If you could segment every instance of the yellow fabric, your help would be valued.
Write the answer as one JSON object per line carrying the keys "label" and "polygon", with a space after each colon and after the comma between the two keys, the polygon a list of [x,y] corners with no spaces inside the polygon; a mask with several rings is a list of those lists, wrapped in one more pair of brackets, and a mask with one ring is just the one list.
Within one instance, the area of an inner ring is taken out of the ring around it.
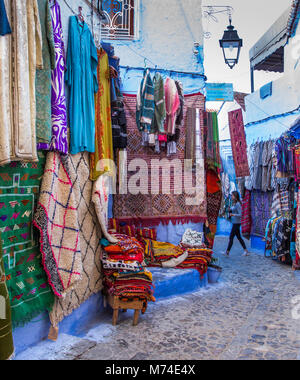
{"label": "yellow fabric", "polygon": [[91,172],[90,179],[95,182],[101,175],[108,172],[113,175],[113,165],[109,162],[99,163],[100,160],[113,160],[113,147],[112,130],[111,107],[110,82],[110,76],[108,56],[104,50],[100,49],[98,52],[98,66],[97,71],[99,86],[99,90],[95,97],[95,118],[96,136],[95,134],[96,143],[95,154],[91,154]]}
{"label": "yellow fabric", "polygon": [[178,257],[182,255],[183,253],[182,249],[181,249],[178,247],[169,243],[162,242],[152,241],[152,248],[154,256],[155,257],[163,256]]}
{"label": "yellow fabric", "polygon": [[1,37],[0,48],[0,85],[2,90],[0,97],[0,165],[19,160],[38,161],[36,143],[36,105],[35,86],[36,68],[43,68],[42,51],[41,28],[39,17],[37,0],[29,0],[25,1],[12,1],[7,4],[7,9],[8,16],[12,29],[12,35]]}

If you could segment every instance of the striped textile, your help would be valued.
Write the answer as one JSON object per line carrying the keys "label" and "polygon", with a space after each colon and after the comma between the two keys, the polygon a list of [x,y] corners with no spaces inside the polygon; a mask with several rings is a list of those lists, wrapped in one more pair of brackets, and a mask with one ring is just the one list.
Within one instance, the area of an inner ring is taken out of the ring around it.
{"label": "striped textile", "polygon": [[251,193],[249,190],[245,190],[245,195],[242,202],[242,221],[241,219],[242,225],[242,234],[245,238],[249,240],[250,238],[252,225],[251,208]]}
{"label": "striped textile", "polygon": [[139,131],[143,132],[144,131],[148,132],[151,130],[151,126],[154,118],[155,107],[154,98],[154,85],[149,70],[145,70],[144,77],[141,84],[137,98],[136,111],[136,120]]}

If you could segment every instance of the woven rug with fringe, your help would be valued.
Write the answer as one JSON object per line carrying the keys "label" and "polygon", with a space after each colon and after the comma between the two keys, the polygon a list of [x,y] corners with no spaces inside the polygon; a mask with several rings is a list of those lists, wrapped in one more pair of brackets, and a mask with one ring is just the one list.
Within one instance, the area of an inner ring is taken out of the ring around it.
{"label": "woven rug with fringe", "polygon": [[54,300],[54,295],[48,283],[46,274],[43,268],[41,255],[38,242],[38,235],[33,225],[33,217],[39,194],[40,186],[43,175],[45,163],[45,157],[39,153],[39,162],[35,163],[17,162],[13,162],[3,167],[0,167],[0,231],[2,236],[3,246],[3,259],[6,277],[6,282],[9,293],[11,306],[13,326],[16,327],[24,324],[28,322],[33,318],[46,310],[51,310]]}
{"label": "woven rug with fringe", "polygon": [[[179,176],[176,170],[172,171],[170,180],[171,188],[170,194],[166,194],[162,192],[162,175],[156,183],[160,189],[157,194],[151,194],[151,190],[153,185],[151,179],[151,160],[157,160],[168,159],[165,151],[157,155],[151,147],[143,147],[141,134],[138,131],[136,124],[136,96],[130,95],[124,95],[124,99],[127,121],[128,143],[127,151],[128,155],[128,166],[133,159],[143,159],[148,164],[148,171],[145,172],[145,177],[141,181],[141,185],[147,194],[141,194],[135,195],[131,194],[121,195],[119,194],[114,197],[114,217],[120,222],[124,222],[128,224],[133,224],[140,227],[157,226],[161,223],[169,224],[170,220],[173,224],[194,222],[200,223],[205,221],[207,216],[206,203],[205,174],[204,164],[201,173],[203,188],[203,192],[201,192],[201,201],[196,205],[188,205],[187,198],[193,197],[186,191],[179,195],[175,194],[174,190],[175,186],[178,182]],[[198,108],[203,111],[205,99],[203,95],[199,93],[193,95],[185,96],[184,117],[184,121],[181,130],[180,138],[177,144],[177,153],[169,158],[172,162],[175,158],[181,162],[182,170],[181,175],[183,173],[186,143],[187,113],[187,108]],[[128,184],[135,173],[128,169]],[[201,110],[200,122],[202,131],[204,127],[202,111]],[[196,183],[195,173],[192,180]],[[182,184],[184,189],[183,179]]]}
{"label": "woven rug with fringe", "polygon": [[56,297],[54,306],[50,316],[50,320],[53,327],[57,327],[59,323],[93,295],[101,291],[103,287],[102,280],[102,269],[100,260],[101,248],[99,243],[101,238],[101,231],[92,201],[92,194],[93,182],[89,179],[90,175],[89,157],[88,153],[78,153],[80,154],[67,156],[68,164],[70,171],[69,175],[73,186],[73,190],[77,205],[80,245],[82,264],[83,267],[81,280],[77,281],[72,290],[69,291],[64,298],[60,298]]}
{"label": "woven rug with fringe", "polygon": [[242,109],[232,111],[228,113],[232,148],[233,157],[235,166],[236,177],[238,178],[250,176],[250,172],[248,160],[248,151],[245,132]]}
{"label": "woven rug with fringe", "polygon": [[6,278],[4,270],[2,244],[1,233],[0,236],[0,361],[7,360],[11,358],[14,352],[14,346],[12,332],[12,328],[11,311],[8,290],[6,284]]}
{"label": "woven rug with fringe", "polygon": [[77,206],[73,184],[70,177],[75,177],[75,173],[72,173],[72,168],[67,157],[58,153],[50,152],[47,156],[46,164],[38,203],[34,221],[35,226],[40,230],[40,244],[43,257],[43,265],[48,276],[48,280],[56,296],[61,297],[73,287],[81,279],[82,271],[82,263],[80,246],[79,229]]}

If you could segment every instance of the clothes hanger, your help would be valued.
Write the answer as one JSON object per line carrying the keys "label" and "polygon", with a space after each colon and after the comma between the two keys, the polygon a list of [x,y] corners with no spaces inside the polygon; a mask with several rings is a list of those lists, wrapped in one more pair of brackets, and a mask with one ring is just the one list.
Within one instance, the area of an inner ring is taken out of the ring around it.
{"label": "clothes hanger", "polygon": [[[78,8],[78,13],[79,11],[78,15],[78,19],[83,23],[85,22],[82,12],[82,8],[80,5]],[[79,25],[82,27],[83,27],[83,25]]]}

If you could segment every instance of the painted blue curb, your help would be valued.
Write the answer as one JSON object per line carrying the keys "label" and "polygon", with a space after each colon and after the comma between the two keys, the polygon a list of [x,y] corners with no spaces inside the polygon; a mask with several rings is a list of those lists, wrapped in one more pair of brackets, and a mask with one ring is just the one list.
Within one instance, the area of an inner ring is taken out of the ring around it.
{"label": "painted blue curb", "polygon": [[157,300],[166,298],[174,296],[193,292],[204,287],[208,286],[208,278],[206,273],[202,280],[198,271],[193,269],[189,270],[174,269],[154,268],[148,268],[148,270],[152,272],[153,276],[153,282],[155,286],[155,290],[154,295]]}

